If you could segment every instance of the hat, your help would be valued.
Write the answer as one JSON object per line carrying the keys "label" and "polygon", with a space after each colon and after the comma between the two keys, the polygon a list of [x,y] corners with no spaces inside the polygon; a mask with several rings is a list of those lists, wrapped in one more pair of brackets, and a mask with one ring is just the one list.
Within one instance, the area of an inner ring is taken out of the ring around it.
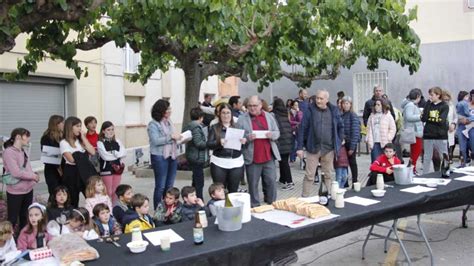
{"label": "hat", "polygon": [[32,208],[36,208],[40,209],[43,214],[46,212],[46,207],[43,205],[39,203],[36,202],[32,204],[28,207],[28,211],[29,210]]}

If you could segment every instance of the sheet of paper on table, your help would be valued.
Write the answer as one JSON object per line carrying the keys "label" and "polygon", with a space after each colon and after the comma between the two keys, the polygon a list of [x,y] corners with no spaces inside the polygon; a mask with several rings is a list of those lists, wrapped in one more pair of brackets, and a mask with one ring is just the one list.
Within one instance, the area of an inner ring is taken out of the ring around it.
{"label": "sheet of paper on table", "polygon": [[155,246],[156,246],[160,245],[161,239],[164,236],[169,236],[170,238],[170,242],[172,243],[177,242],[185,240],[184,239],[171,229],[167,229],[167,230],[156,231],[147,233],[143,233],[144,236]]}
{"label": "sheet of paper on table", "polygon": [[253,130],[252,133],[255,134],[257,140],[258,139],[267,139],[267,138],[266,134],[271,131],[265,130]]}
{"label": "sheet of paper on table", "polygon": [[433,178],[413,178],[413,180],[412,184],[416,184],[425,185],[429,183],[435,183],[438,185],[446,185],[450,183],[451,181],[451,179]]}
{"label": "sheet of paper on table", "polygon": [[474,175],[474,166],[466,166],[468,167],[458,168],[454,170],[453,171],[453,172],[458,173],[460,173],[468,175]]}
{"label": "sheet of paper on table", "polygon": [[456,178],[455,179],[455,180],[462,181],[470,182],[474,182],[474,176],[470,175],[466,175],[468,176],[464,176]]}
{"label": "sheet of paper on table", "polygon": [[262,219],[269,222],[278,224],[292,228],[296,228],[332,219],[339,216],[339,215],[332,214],[315,219],[313,219],[303,216],[298,215],[292,212],[279,210],[274,210],[261,213],[254,213],[252,214],[255,218]]}
{"label": "sheet of paper on table", "polygon": [[351,197],[344,199],[344,201],[350,203],[364,206],[368,206],[379,203],[381,201],[371,199],[363,198],[358,196],[355,196]]}
{"label": "sheet of paper on table", "polygon": [[417,194],[421,193],[428,192],[436,190],[436,188],[431,188],[418,185],[417,186],[408,188],[402,189],[399,191],[405,192]]}
{"label": "sheet of paper on table", "polygon": [[240,141],[243,137],[245,131],[241,129],[229,128],[228,128],[226,132],[225,138],[226,142],[224,145],[224,149],[225,148],[236,150],[241,150],[242,144]]}

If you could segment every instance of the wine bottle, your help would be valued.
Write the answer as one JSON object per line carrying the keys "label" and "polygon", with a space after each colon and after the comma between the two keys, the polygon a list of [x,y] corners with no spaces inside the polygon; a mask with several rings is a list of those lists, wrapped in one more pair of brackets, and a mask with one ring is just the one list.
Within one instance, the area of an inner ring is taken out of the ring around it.
{"label": "wine bottle", "polygon": [[450,178],[450,166],[449,159],[447,154],[443,154],[443,157],[441,167],[441,177],[444,178]]}
{"label": "wine bottle", "polygon": [[233,207],[233,205],[231,201],[230,200],[229,195],[227,192],[225,195],[225,207]]}
{"label": "wine bottle", "polygon": [[195,245],[199,245],[203,244],[204,240],[204,231],[202,225],[200,221],[200,216],[198,212],[196,212],[195,215],[195,222],[193,230],[193,237],[194,243]]}
{"label": "wine bottle", "polygon": [[318,194],[319,198],[319,203],[322,205],[327,206],[329,202],[328,199],[328,190],[326,186],[325,187],[324,178],[324,174],[321,175],[321,180]]}

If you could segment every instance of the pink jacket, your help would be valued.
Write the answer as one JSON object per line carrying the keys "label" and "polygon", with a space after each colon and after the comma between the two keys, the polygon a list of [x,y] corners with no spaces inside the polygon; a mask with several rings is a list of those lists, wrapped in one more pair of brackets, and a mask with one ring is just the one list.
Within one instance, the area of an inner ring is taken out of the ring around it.
{"label": "pink jacket", "polygon": [[113,210],[111,201],[109,197],[110,196],[96,194],[96,196],[92,198],[87,198],[85,201],[85,206],[84,206],[89,212],[91,218],[94,216],[93,211],[93,209],[97,204],[102,203],[106,204],[109,208],[110,212]]}
{"label": "pink jacket", "polygon": [[[390,112],[382,114],[380,125],[380,142],[382,149],[387,143],[391,143],[396,133],[396,125],[394,120]],[[374,144],[373,133],[374,127],[373,114],[371,114],[368,119],[367,126],[367,135],[366,140],[372,150]]]}
{"label": "pink jacket", "polygon": [[24,163],[25,157],[23,151],[13,146],[10,146],[4,151],[3,156],[4,167],[6,171],[5,173],[10,173],[12,176],[20,179],[20,182],[14,185],[7,185],[7,192],[11,194],[17,195],[26,194],[32,190],[36,183],[34,179],[36,174],[33,171],[31,167],[30,161],[27,162],[26,167],[22,170]]}
{"label": "pink jacket", "polygon": [[[36,239],[37,233],[35,228],[31,234],[26,233],[27,227],[29,226],[25,226],[21,231],[19,236],[17,240],[17,249],[23,251],[29,249],[36,249],[37,247],[37,243]],[[51,236],[45,231],[44,234],[44,238],[46,242],[46,246],[51,239]]]}

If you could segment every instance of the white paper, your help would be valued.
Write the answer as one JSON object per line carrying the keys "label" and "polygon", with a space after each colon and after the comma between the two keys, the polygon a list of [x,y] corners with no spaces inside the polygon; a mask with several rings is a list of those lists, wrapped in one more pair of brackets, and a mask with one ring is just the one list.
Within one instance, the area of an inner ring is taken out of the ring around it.
{"label": "white paper", "polygon": [[448,145],[451,146],[455,145],[455,131],[451,132],[448,131]]}
{"label": "white paper", "polygon": [[171,229],[157,231],[145,233],[142,234],[155,246],[156,246],[160,245],[161,239],[164,236],[169,236],[170,238],[170,242],[172,243],[177,242],[185,240],[184,239]]}
{"label": "white paper", "polygon": [[271,131],[265,130],[253,130],[252,133],[255,134],[257,140],[258,139],[267,139],[268,137],[267,138],[266,134]]}
{"label": "white paper", "polygon": [[468,167],[458,168],[453,170],[453,172],[457,173],[461,173],[469,175],[474,175],[474,166],[466,166]]}
{"label": "white paper", "polygon": [[413,180],[412,184],[417,184],[426,185],[430,183],[435,183],[438,185],[446,185],[450,183],[451,179],[432,178],[413,178]]}
{"label": "white paper", "polygon": [[474,176],[465,176],[461,177],[455,178],[455,180],[462,181],[470,182],[474,182]]}
{"label": "white paper", "polygon": [[437,189],[435,188],[431,188],[418,185],[417,186],[404,189],[403,189],[399,191],[406,192],[416,194],[427,192],[433,191]]}
{"label": "white paper", "polygon": [[251,213],[255,218],[262,219],[269,222],[278,224],[292,228],[296,228],[332,219],[338,217],[339,215],[332,214],[322,217],[316,219],[312,219],[307,217],[298,215],[292,212],[280,210],[274,210],[261,213]]}
{"label": "white paper", "polygon": [[303,201],[310,203],[319,203],[319,196],[315,196],[311,197],[301,197],[297,199]]}
{"label": "white paper", "polygon": [[182,133],[181,134],[181,138],[178,142],[177,140],[177,144],[185,143],[191,140],[192,140],[192,134],[190,130],[188,130]]}
{"label": "white paper", "polygon": [[225,139],[226,141],[224,145],[224,148],[236,150],[240,151],[243,144],[239,141],[243,138],[245,130],[240,129],[230,128],[228,128],[226,132]]}
{"label": "white paper", "polygon": [[379,203],[381,201],[371,199],[363,198],[358,196],[355,196],[351,197],[344,199],[344,201],[350,203],[364,206],[368,206]]}
{"label": "white paper", "polygon": [[60,165],[61,164],[62,156],[60,153],[60,151],[59,147],[45,146],[43,146],[41,156],[41,162],[48,164]]}

